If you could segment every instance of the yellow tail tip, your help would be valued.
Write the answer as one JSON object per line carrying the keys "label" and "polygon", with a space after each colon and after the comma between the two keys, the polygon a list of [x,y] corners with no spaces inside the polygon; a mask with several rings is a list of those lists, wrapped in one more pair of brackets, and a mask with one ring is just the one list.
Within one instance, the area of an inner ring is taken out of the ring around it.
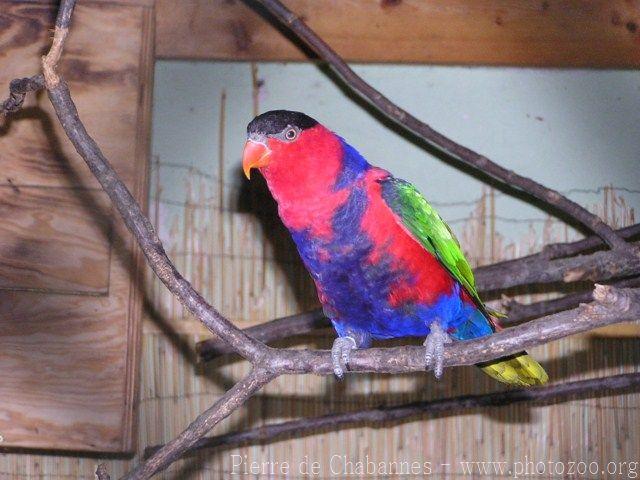
{"label": "yellow tail tip", "polygon": [[489,376],[499,381],[510,385],[527,386],[544,385],[548,380],[548,375],[539,363],[526,353],[523,353],[490,362],[484,363],[478,366]]}

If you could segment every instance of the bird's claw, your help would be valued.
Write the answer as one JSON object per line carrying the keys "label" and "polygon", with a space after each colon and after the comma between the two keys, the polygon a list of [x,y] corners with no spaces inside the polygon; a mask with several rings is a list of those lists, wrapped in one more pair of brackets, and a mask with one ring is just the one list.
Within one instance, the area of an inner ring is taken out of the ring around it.
{"label": "bird's claw", "polygon": [[444,351],[444,345],[452,342],[450,337],[438,322],[433,322],[430,326],[430,331],[423,344],[426,347],[425,360],[427,368],[432,368],[435,376],[438,380],[442,375],[443,371]]}
{"label": "bird's claw", "polygon": [[340,337],[335,339],[331,350],[332,360],[334,373],[338,379],[342,379],[350,359],[352,351],[357,349],[357,344],[355,338],[348,336]]}

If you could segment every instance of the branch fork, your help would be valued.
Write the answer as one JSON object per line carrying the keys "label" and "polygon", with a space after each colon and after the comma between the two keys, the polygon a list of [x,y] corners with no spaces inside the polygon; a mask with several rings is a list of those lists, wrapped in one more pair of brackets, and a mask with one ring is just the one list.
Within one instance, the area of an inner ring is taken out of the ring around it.
{"label": "branch fork", "polygon": [[42,68],[45,80],[46,89],[50,90],[56,87],[60,82],[60,78],[56,71],[57,66],[62,54],[63,48],[69,31],[68,27],[56,27],[54,31],[54,35],[51,48],[47,54],[42,57]]}

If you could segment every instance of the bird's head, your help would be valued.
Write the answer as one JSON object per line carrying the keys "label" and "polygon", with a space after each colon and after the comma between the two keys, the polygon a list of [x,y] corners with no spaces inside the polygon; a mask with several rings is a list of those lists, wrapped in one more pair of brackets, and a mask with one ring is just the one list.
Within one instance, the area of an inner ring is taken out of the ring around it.
{"label": "bird's head", "polygon": [[338,147],[338,140],[335,135],[309,116],[299,112],[283,110],[274,110],[262,114],[256,117],[247,125],[247,139],[243,154],[243,170],[248,179],[253,168],[259,169],[267,179],[274,176],[295,176],[301,181],[307,176],[320,169],[318,162],[334,153]]}

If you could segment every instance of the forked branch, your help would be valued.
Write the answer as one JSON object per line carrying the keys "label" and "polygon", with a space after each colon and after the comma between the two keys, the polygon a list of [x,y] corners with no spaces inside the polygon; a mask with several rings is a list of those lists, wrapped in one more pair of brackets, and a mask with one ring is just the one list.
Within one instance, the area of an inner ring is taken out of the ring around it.
{"label": "forked branch", "polygon": [[[151,267],[173,293],[188,306],[195,316],[232,345],[236,351],[251,361],[262,376],[243,380],[229,391],[225,397],[204,413],[179,437],[165,446],[146,462],[142,463],[125,479],[145,479],[171,463],[256,390],[276,376],[287,373],[302,373],[331,374],[333,370],[330,352],[271,349],[238,329],[206,303],[180,275],[165,254],[160,241],[130,193],[119,179],[81,123],[65,82],[61,79],[48,93],[65,130],[78,151],[110,197],[146,255]],[[625,320],[635,320],[640,314],[640,295],[637,289],[618,290],[612,287],[599,286],[594,293],[595,303],[500,332],[490,337],[455,344],[445,350],[444,364],[448,366],[473,364],[509,354],[574,333]],[[424,349],[417,347],[399,347],[384,349],[372,349],[355,352],[350,365],[350,371],[360,371],[395,373],[413,371],[424,371]]]}

